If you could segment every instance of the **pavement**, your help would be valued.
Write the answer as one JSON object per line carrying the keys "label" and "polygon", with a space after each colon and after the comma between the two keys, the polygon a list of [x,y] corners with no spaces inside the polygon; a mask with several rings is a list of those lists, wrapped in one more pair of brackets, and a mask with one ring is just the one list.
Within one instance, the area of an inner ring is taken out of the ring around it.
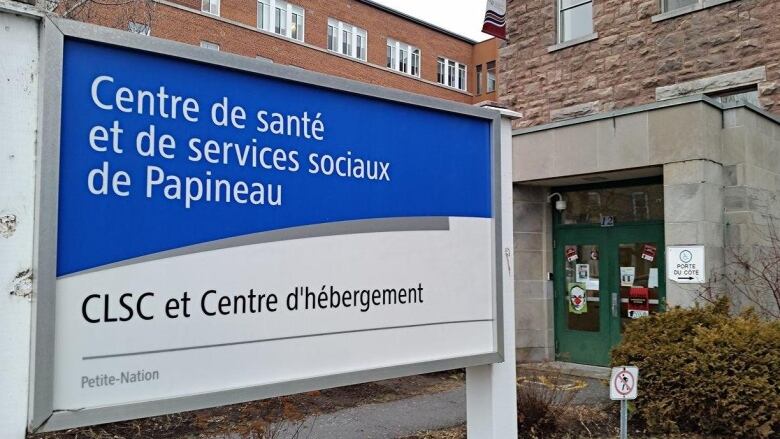
{"label": "pavement", "polygon": [[[453,390],[418,396],[392,402],[363,405],[330,413],[307,417],[301,422],[283,422],[272,425],[267,435],[275,439],[397,439],[424,431],[442,429],[460,425],[466,422],[466,408],[465,385]],[[518,378],[521,385],[557,387],[564,392],[577,392],[573,402],[577,404],[598,404],[609,401],[607,378],[603,378],[601,371],[583,374],[592,376],[579,376],[564,374],[559,367],[547,368],[538,366],[518,365]],[[254,439],[231,434],[215,437],[211,439]]]}
{"label": "pavement", "polygon": [[[306,418],[303,423],[283,423],[272,426],[271,431],[278,431],[278,439],[394,439],[415,434],[420,431],[441,429],[463,424],[466,420],[465,386],[458,389],[385,403],[364,405],[327,414],[322,414]],[[295,436],[295,431],[299,431],[299,436]]]}

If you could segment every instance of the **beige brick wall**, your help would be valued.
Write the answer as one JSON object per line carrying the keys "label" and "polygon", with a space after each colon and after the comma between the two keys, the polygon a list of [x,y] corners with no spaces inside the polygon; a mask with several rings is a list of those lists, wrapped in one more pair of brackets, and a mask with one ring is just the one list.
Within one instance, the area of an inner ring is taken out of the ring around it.
{"label": "beige brick wall", "polygon": [[501,103],[524,114],[524,119],[517,122],[517,126],[530,126],[550,122],[555,111],[580,104],[582,113],[599,112],[634,106],[656,101],[656,88],[700,78],[762,66],[766,66],[766,80],[759,84],[760,99],[764,109],[780,114],[780,2],[776,0],[738,0],[654,23],[651,17],[661,12],[659,0],[593,0],[594,28],[599,37],[595,40],[548,53],[548,47],[556,43],[556,17],[555,0],[508,0],[508,29],[509,43],[501,52],[502,90]]}

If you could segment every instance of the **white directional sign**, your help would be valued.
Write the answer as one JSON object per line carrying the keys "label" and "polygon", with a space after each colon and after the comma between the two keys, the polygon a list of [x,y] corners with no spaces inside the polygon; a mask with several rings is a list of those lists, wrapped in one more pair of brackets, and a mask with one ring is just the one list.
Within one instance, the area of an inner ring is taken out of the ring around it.
{"label": "white directional sign", "polygon": [[667,249],[667,272],[669,280],[679,283],[701,284],[706,281],[705,264],[705,251],[704,246],[669,246]]}
{"label": "white directional sign", "polygon": [[613,400],[631,400],[636,399],[637,395],[638,375],[638,368],[634,366],[622,366],[612,368],[610,383],[610,398]]}

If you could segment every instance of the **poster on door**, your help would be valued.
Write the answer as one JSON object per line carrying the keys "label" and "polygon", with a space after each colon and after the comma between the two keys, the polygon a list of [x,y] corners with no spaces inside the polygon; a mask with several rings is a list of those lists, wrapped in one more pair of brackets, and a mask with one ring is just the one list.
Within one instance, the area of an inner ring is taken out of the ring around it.
{"label": "poster on door", "polygon": [[590,264],[576,264],[576,282],[581,283],[587,283],[590,278]]}
{"label": "poster on door", "polygon": [[656,256],[657,250],[656,246],[651,244],[644,244],[641,256],[641,258],[650,262],[653,262]]}
{"label": "poster on door", "polygon": [[569,312],[573,314],[583,314],[587,312],[587,297],[585,285],[581,283],[573,283],[569,285]]}
{"label": "poster on door", "polygon": [[635,267],[620,267],[620,276],[621,286],[626,287],[631,287],[634,285],[636,269]]}
{"label": "poster on door", "polygon": [[641,287],[631,287],[629,293],[629,297],[627,309],[627,316],[632,319],[636,319],[650,315],[649,298],[649,288]]}

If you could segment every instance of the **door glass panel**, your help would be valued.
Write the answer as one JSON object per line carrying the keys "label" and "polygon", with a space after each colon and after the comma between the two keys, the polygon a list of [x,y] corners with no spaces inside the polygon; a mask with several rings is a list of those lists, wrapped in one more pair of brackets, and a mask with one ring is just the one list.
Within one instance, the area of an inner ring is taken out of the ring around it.
{"label": "door glass panel", "polygon": [[565,290],[564,295],[566,302],[565,306],[567,311],[567,326],[569,330],[597,332],[600,330],[600,321],[599,317],[601,305],[600,297],[599,270],[599,247],[595,245],[565,245],[564,250],[565,272]]}
{"label": "door glass panel", "polygon": [[658,184],[610,188],[591,189],[565,192],[562,194],[567,203],[567,207],[561,214],[561,224],[601,224],[601,218],[607,216],[614,217],[616,223],[623,223],[640,221],[663,220],[664,215],[663,202],[663,186]]}
{"label": "door glass panel", "polygon": [[642,242],[638,243],[623,243],[619,245],[620,307],[621,332],[626,324],[633,319],[638,318],[659,312],[660,301],[659,297],[659,285],[663,280],[659,271],[658,258],[659,249],[656,243],[650,242]]}

